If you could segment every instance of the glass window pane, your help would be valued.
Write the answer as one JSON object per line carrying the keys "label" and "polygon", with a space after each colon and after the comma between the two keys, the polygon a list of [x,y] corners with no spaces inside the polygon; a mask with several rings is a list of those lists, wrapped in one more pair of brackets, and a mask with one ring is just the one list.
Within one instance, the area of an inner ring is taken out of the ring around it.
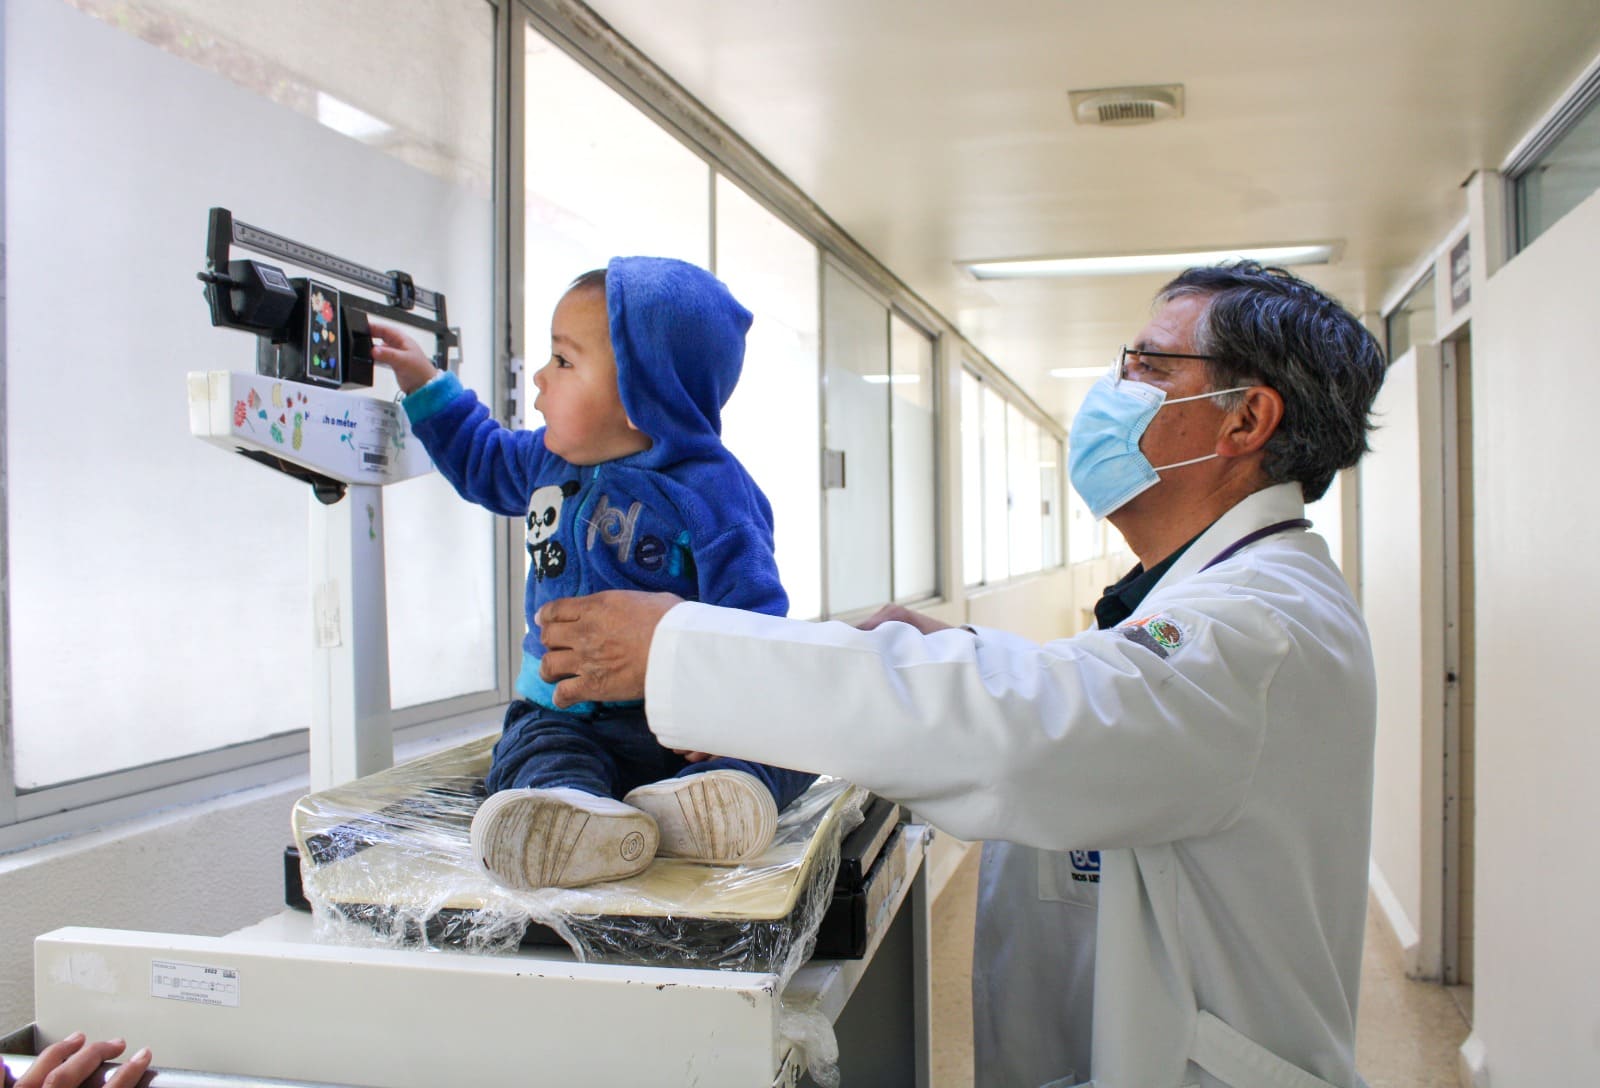
{"label": "glass window pane", "polygon": [[1391,361],[1404,355],[1414,344],[1432,342],[1436,339],[1435,286],[1434,272],[1429,271],[1385,320],[1388,356]]}
{"label": "glass window pane", "polygon": [[1101,536],[1099,527],[1086,505],[1075,490],[1069,485],[1067,489],[1068,539],[1068,562],[1076,564],[1096,558],[1103,554],[1100,546]]}
{"label": "glass window pane", "polygon": [[1007,484],[1007,403],[986,385],[982,391],[983,409],[984,581],[993,583],[1009,576],[1009,545],[1008,541],[1010,500]]}
{"label": "glass window pane", "polygon": [[[180,404],[186,371],[254,368],[254,338],[210,327],[194,276],[202,266],[206,208],[220,203],[248,222],[379,268],[402,267],[449,298],[451,319],[487,345],[491,297],[493,9],[476,0],[428,0],[399,21],[376,7],[330,12],[309,3],[269,20],[242,6],[147,3],[113,24],[51,0],[19,0],[6,5],[7,412],[13,718],[18,786],[36,787],[307,727],[312,641],[306,566],[308,487],[190,438]],[[467,632],[431,682],[438,688],[479,687],[493,672],[492,615],[478,611],[493,552],[488,523],[456,503],[412,543],[418,516],[396,488],[389,531],[416,549],[391,558],[393,581],[430,579],[444,603],[427,628],[396,629],[394,672],[404,686],[407,661],[443,623]],[[123,268],[138,288],[95,292],[92,321],[61,288],[94,269]],[[385,65],[370,64],[371,41],[387,42]],[[444,535],[456,550],[444,564],[433,553]],[[62,441],[61,411],[73,413],[71,441]],[[391,618],[401,621],[413,606],[401,600]]]}
{"label": "glass window pane", "polygon": [[[526,351],[530,363],[547,357],[549,321],[561,293],[576,276],[622,254],[675,257],[709,268],[711,169],[695,153],[532,27],[525,24],[525,263]],[[530,428],[543,423],[530,409],[527,414]]]}
{"label": "glass window pane", "polygon": [[1041,530],[1042,513],[1037,456],[1039,445],[1037,423],[1025,415],[1014,405],[1007,405],[1008,445],[1008,481],[1011,493],[1010,572],[1013,576],[1039,570],[1041,565]]}
{"label": "glass window pane", "polygon": [[[711,168],[685,145],[526,22],[521,35],[525,61],[524,345],[527,385],[549,355],[549,325],[556,305],[572,279],[621,255],[665,256],[710,267]],[[545,423],[528,398],[524,425],[533,430]]]}
{"label": "glass window pane", "polygon": [[818,327],[818,251],[814,245],[726,179],[717,178],[716,272],[740,301],[756,315],[747,339],[747,353],[740,381],[723,414],[725,444],[740,458],[774,506],[777,565],[790,601],[790,616],[812,619],[821,615],[821,496],[819,490],[820,449]]}
{"label": "glass window pane", "polygon": [[963,578],[964,585],[972,586],[982,583],[984,575],[984,528],[982,430],[982,383],[971,372],[963,370],[961,377],[961,415]]}
{"label": "glass window pane", "polygon": [[1041,556],[1044,567],[1055,567],[1061,564],[1061,532],[1060,489],[1062,452],[1060,439],[1040,428],[1039,465],[1038,467],[1043,518],[1041,529]]}
{"label": "glass window pane", "polygon": [[929,598],[937,593],[936,559],[937,555],[934,340],[897,314],[891,316],[891,353],[889,377],[891,397],[894,544],[893,597],[898,600]]}
{"label": "glass window pane", "polygon": [[1555,141],[1536,163],[1516,178],[1515,188],[1518,251],[1526,247],[1552,224],[1580,204],[1600,186],[1600,99],[1596,99],[1568,131]]}
{"label": "glass window pane", "polygon": [[846,487],[827,490],[828,579],[827,612],[834,615],[883,603],[891,598],[890,567],[889,409],[888,308],[839,270],[825,263],[823,283],[824,359],[827,448],[844,451]]}

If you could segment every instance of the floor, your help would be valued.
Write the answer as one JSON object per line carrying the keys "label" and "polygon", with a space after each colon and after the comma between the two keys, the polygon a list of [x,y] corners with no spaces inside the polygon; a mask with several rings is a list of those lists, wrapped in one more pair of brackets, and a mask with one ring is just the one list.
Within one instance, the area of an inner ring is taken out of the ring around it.
{"label": "floor", "polygon": [[[1357,1066],[1370,1088],[1457,1088],[1456,1051],[1469,1032],[1471,989],[1410,981],[1404,975],[1397,946],[1379,924],[1375,906],[1369,905],[1357,1043]],[[951,878],[933,908],[932,950],[932,1067],[934,1088],[970,1088],[973,1082],[971,1042],[970,959],[979,852],[973,848]]]}

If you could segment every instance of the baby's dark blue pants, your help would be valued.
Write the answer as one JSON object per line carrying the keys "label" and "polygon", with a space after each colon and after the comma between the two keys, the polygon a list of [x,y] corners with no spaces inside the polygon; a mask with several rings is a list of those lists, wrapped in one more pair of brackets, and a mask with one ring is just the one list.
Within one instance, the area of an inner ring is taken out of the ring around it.
{"label": "baby's dark blue pants", "polygon": [[513,788],[575,788],[588,793],[620,799],[635,787],[666,779],[721,769],[745,771],[766,784],[781,811],[813,782],[817,776],[730,758],[715,758],[692,764],[659,743],[649,729],[641,706],[599,706],[586,715],[575,715],[518,699],[508,707],[502,736],[496,745],[485,785],[490,793]]}

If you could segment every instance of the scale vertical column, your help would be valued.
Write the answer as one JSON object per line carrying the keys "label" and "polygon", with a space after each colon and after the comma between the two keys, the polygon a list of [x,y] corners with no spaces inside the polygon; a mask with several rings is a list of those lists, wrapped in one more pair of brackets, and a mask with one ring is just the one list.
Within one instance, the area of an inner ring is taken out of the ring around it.
{"label": "scale vertical column", "polygon": [[310,783],[313,791],[324,790],[393,765],[386,608],[382,488],[370,485],[350,485],[344,498],[330,505],[311,498],[310,551],[314,653],[310,755]]}

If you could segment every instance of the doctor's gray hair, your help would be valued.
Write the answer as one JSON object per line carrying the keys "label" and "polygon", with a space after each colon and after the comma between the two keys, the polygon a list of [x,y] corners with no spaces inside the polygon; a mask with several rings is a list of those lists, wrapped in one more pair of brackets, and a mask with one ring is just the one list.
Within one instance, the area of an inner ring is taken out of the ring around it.
{"label": "doctor's gray hair", "polygon": [[[1371,408],[1386,371],[1385,355],[1374,336],[1344,307],[1318,289],[1281,268],[1265,267],[1250,260],[1186,270],[1165,286],[1157,296],[1158,305],[1186,296],[1203,296],[1210,300],[1194,327],[1195,352],[1216,357],[1205,364],[1214,389],[1259,383],[1277,391],[1284,402],[1284,416],[1264,448],[1263,470],[1274,483],[1298,481],[1307,503],[1322,497],[1338,470],[1353,466],[1367,450]],[[1244,393],[1217,398],[1223,408],[1237,407]]]}

